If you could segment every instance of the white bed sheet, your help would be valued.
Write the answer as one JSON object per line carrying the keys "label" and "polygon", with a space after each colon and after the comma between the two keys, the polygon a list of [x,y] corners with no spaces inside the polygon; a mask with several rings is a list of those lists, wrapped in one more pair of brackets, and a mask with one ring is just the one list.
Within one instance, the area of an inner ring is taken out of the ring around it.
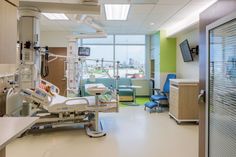
{"label": "white bed sheet", "polygon": [[[57,94],[56,93],[53,97],[52,101],[49,106],[51,106],[64,103],[66,100],[74,99],[76,98],[68,98]],[[86,100],[80,99],[82,100],[72,100],[66,103],[65,105],[89,105]]]}

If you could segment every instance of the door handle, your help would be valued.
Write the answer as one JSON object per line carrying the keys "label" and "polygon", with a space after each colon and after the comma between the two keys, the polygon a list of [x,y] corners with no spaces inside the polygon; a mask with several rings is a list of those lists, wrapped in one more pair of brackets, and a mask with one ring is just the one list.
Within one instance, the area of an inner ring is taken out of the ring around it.
{"label": "door handle", "polygon": [[206,94],[205,90],[201,90],[199,95],[198,96],[198,104],[202,104],[206,102]]}

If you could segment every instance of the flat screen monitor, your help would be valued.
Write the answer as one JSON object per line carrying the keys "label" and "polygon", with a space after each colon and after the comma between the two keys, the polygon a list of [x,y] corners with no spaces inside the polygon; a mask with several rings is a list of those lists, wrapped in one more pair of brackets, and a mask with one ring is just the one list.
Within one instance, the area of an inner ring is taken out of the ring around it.
{"label": "flat screen monitor", "polygon": [[184,62],[189,62],[193,61],[193,57],[191,51],[188,41],[189,40],[184,40],[180,45],[180,47],[182,55]]}
{"label": "flat screen monitor", "polygon": [[81,56],[90,56],[90,48],[88,47],[79,47],[78,51],[78,55]]}

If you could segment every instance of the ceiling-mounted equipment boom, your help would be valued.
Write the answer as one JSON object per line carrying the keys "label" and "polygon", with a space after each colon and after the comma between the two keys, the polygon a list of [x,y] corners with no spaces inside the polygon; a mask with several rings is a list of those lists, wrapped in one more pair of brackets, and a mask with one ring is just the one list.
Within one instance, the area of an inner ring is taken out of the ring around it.
{"label": "ceiling-mounted equipment boom", "polygon": [[81,4],[92,5],[99,5],[99,1],[97,0],[80,0],[81,2],[80,1]]}
{"label": "ceiling-mounted equipment boom", "polygon": [[77,15],[76,17],[76,21],[80,24],[85,24],[92,28],[93,29],[98,33],[101,32],[99,33],[105,32],[103,28],[101,26],[94,22],[94,21],[93,17],[86,15],[80,15],[82,16]]}
{"label": "ceiling-mounted equipment boom", "polygon": [[34,7],[38,8],[41,12],[48,13],[56,13],[73,14],[79,14],[96,15],[100,15],[101,11],[101,7],[99,4],[95,5],[90,5],[83,3],[62,3],[44,2],[36,2],[24,0],[21,0],[20,3],[20,7]]}

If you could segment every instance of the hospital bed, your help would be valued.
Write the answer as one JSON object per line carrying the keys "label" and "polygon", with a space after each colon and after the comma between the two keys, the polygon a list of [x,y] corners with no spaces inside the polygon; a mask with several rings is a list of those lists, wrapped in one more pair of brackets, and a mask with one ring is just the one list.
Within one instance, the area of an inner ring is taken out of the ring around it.
{"label": "hospital bed", "polygon": [[[91,137],[98,137],[106,135],[102,130],[100,126],[99,117],[99,112],[103,112],[116,111],[118,106],[117,99],[112,99],[107,102],[99,102],[99,96],[108,90],[104,85],[100,84],[89,84],[85,85],[86,91],[90,94],[95,96],[81,97],[69,98],[59,95],[60,89],[49,82],[42,80],[41,83],[45,86],[50,86],[50,92],[46,91],[43,89],[38,87],[34,90],[30,89],[23,89],[19,92],[25,102],[27,102],[31,105],[33,109],[29,116],[36,116],[40,118],[34,126],[33,129],[42,129],[46,127],[56,128],[57,127],[72,125],[77,124],[82,124],[86,126],[87,134]],[[8,95],[8,99],[10,99],[10,95]]]}

